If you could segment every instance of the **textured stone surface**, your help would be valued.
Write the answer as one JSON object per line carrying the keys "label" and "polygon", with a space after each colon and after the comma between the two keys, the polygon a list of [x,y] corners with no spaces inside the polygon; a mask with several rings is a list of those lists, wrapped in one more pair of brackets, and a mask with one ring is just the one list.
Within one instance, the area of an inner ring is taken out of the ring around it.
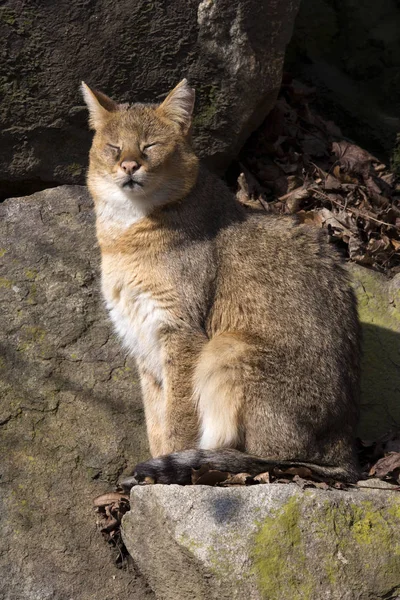
{"label": "textured stone surface", "polygon": [[226,488],[163,486],[146,486],[134,488],[131,494],[131,511],[123,519],[123,536],[128,549],[147,578],[157,598],[164,600],[242,599],[255,600],[343,600],[396,599],[400,593],[400,498],[396,493],[379,490],[331,491],[311,490],[301,491],[295,485],[275,484],[246,487]]}
{"label": "textured stone surface", "polygon": [[385,433],[391,428],[400,426],[400,273],[389,281],[384,275],[351,263],[349,267],[353,279],[358,301],[359,315],[362,323],[363,339],[362,378],[361,384],[362,396],[362,416],[360,426],[360,435],[366,439],[374,439],[378,436]]}
{"label": "textured stone surface", "polygon": [[116,569],[110,552],[95,528],[92,498],[108,489],[125,467],[147,453],[139,388],[133,364],[125,358],[111,333],[98,291],[98,250],[95,242],[92,206],[85,188],[76,186],[59,188],[3,203],[0,207],[0,500],[0,597],[5,600],[114,600],[143,599],[147,593],[134,574]]}
{"label": "textured stone surface", "polygon": [[0,73],[0,91],[2,98],[0,109],[0,178],[4,195],[11,195],[19,180],[32,186],[41,182],[79,183],[83,180],[90,140],[86,124],[87,116],[79,91],[81,78],[121,101],[154,101],[161,98],[186,75],[198,94],[195,124],[196,148],[214,164],[225,164],[238,150],[250,132],[259,124],[272,107],[279,89],[284,55],[300,0],[289,0],[279,3],[273,0],[175,0],[171,1],[123,0],[113,4],[106,0],[82,2],[78,0],[40,3],[35,0],[5,0],[0,8],[0,38],[2,42]]}

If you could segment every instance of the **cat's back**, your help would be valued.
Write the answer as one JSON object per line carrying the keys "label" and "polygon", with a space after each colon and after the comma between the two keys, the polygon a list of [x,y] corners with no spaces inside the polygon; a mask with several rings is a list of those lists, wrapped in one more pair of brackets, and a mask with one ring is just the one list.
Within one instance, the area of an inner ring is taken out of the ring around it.
{"label": "cat's back", "polygon": [[243,221],[237,221],[221,232],[218,242],[219,253],[219,282],[217,300],[234,314],[243,313],[251,328],[260,332],[264,329],[303,331],[317,329],[326,332],[333,328],[343,331],[343,318],[351,329],[357,321],[354,297],[343,262],[323,231],[311,226],[300,224],[292,217],[270,215],[257,211],[249,211]]}

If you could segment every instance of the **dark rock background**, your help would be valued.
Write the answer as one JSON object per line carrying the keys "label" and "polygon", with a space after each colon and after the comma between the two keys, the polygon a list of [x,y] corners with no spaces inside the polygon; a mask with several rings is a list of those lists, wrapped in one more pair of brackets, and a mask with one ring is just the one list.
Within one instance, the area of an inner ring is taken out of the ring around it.
{"label": "dark rock background", "polygon": [[329,115],[348,135],[356,140],[364,147],[387,161],[392,158],[394,167],[400,172],[400,153],[395,148],[397,135],[400,130],[400,6],[396,0],[386,0],[379,2],[372,0],[302,0],[293,35],[286,57],[286,68],[295,76],[318,87],[319,107],[325,116]]}
{"label": "dark rock background", "polygon": [[235,156],[250,133],[260,124],[275,102],[280,85],[285,48],[290,39],[294,20],[300,0],[282,2],[243,0],[176,0],[169,2],[162,0],[122,0],[112,4],[107,0],[66,0],[41,2],[37,0],[5,0],[0,8],[0,188],[2,198],[25,194],[54,185],[68,183],[83,183],[91,137],[87,127],[87,113],[78,88],[82,79],[120,101],[158,101],[185,76],[196,89],[198,98],[194,126],[195,148],[215,167],[224,167]]}

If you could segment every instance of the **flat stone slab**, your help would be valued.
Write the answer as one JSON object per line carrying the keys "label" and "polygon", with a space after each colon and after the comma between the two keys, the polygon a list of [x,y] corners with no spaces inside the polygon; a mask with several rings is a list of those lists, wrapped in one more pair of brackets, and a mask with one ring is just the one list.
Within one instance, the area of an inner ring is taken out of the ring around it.
{"label": "flat stone slab", "polygon": [[295,484],[275,484],[247,487],[221,488],[202,486],[139,486],[131,491],[131,511],[124,516],[122,529],[124,542],[159,600],[245,599],[250,600],[360,600],[400,598],[400,496],[397,492],[362,488],[348,491],[310,489],[302,492]]}

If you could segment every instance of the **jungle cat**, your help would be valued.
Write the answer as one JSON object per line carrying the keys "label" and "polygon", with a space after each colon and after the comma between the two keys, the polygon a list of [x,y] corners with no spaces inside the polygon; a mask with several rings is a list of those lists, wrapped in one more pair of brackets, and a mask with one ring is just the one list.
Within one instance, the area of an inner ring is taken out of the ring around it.
{"label": "jungle cat", "polygon": [[234,472],[260,473],[272,465],[306,465],[320,476],[352,482],[359,476],[353,438],[358,418],[360,334],[355,298],[345,270],[321,230],[297,223],[293,218],[249,210],[237,202],[225,184],[201,166],[190,144],[190,132],[195,93],[183,79],[160,104],[119,105],[105,95],[81,84],[90,115],[90,126],[95,130],[88,173],[88,185],[95,204],[97,236],[101,252],[102,290],[112,322],[125,347],[135,357],[140,376],[151,459],[136,466],[132,476],[125,481],[126,488],[151,476],[158,483],[190,483],[192,469],[207,463],[213,468]]}

